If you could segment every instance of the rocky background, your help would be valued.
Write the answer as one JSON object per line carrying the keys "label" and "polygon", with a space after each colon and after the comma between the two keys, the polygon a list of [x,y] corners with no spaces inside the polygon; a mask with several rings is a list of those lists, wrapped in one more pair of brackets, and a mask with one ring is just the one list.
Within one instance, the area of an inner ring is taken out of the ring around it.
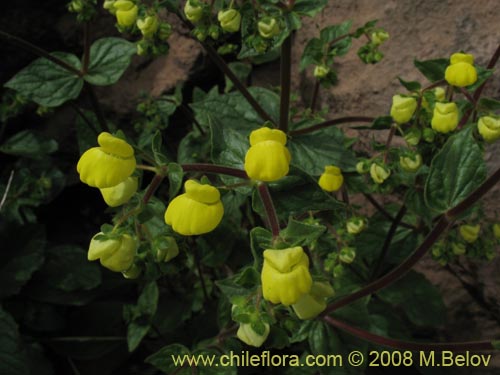
{"label": "rocky background", "polygon": [[[323,12],[313,19],[306,19],[302,28],[293,40],[293,89],[309,102],[313,88],[312,71],[299,72],[298,65],[305,44],[309,39],[318,35],[321,28],[351,19],[355,28],[372,19],[379,19],[378,24],[389,32],[390,40],[381,47],[385,57],[380,64],[365,66],[354,53],[362,42],[354,40],[352,51],[346,56],[338,59],[336,67],[340,79],[338,84],[330,89],[321,89],[319,104],[328,107],[328,118],[352,115],[379,116],[389,112],[392,94],[405,91],[396,80],[398,76],[408,80],[425,80],[413,66],[413,59],[422,60],[447,56],[461,50],[474,54],[477,63],[485,67],[500,41],[498,23],[500,12],[498,0],[370,0],[338,0],[330,2]],[[448,341],[462,341],[500,338],[500,256],[489,264],[473,263],[464,260],[459,264],[444,268],[427,258],[417,268],[442,290],[449,313],[448,324],[441,330],[442,339]],[[187,31],[172,19],[176,31],[170,39],[171,50],[168,56],[153,60],[137,57],[118,85],[99,89],[98,94],[106,112],[117,114],[123,122],[133,117],[138,97],[142,91],[156,95],[172,91],[176,84],[183,82],[193,85],[209,85],[221,80],[222,76],[208,60],[197,43],[188,37]],[[0,28],[26,39],[49,50],[81,51],[81,28],[75,24],[74,17],[65,11],[65,1],[55,0],[42,1],[18,0],[5,5],[0,16]],[[35,57],[1,43],[0,82],[4,82]],[[279,65],[275,62],[255,67],[252,78],[254,84],[268,87],[277,86]],[[117,34],[112,17],[102,12],[92,29],[92,39]],[[485,198],[489,213],[493,218],[500,207],[497,197],[500,190],[499,185]],[[490,171],[500,167],[499,144],[488,147],[487,154]],[[485,94],[500,99],[500,74],[496,74],[485,89]],[[496,374],[500,368],[500,355],[495,355],[488,369],[474,369],[473,373]],[[55,117],[53,127],[59,129],[71,120],[72,112],[62,113]],[[472,373],[472,369],[464,369],[462,373]]]}

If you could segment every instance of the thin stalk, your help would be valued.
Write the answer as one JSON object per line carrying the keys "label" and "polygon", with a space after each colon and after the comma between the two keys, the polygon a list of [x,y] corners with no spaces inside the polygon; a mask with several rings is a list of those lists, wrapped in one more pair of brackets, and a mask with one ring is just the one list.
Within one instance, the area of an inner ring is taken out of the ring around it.
{"label": "thin stalk", "polygon": [[391,143],[396,131],[397,127],[394,125],[392,125],[390,130],[388,136],[385,147],[384,157],[383,159],[385,164],[386,164],[388,160],[388,156]]}
{"label": "thin stalk", "polygon": [[136,167],[137,169],[146,170],[151,172],[158,173],[158,169],[156,167],[145,165],[140,164],[136,165]]}
{"label": "thin stalk", "polygon": [[385,240],[379,257],[375,267],[372,274],[371,279],[372,280],[376,278],[380,272],[388,253],[391,244],[394,236],[399,225],[406,212],[406,206],[402,204],[402,206],[398,213],[396,217],[392,222],[391,226],[388,232]]}
{"label": "thin stalk", "polygon": [[244,179],[249,179],[249,178],[244,170],[223,166],[219,165],[215,165],[206,163],[195,163],[191,164],[182,164],[181,166],[185,172],[196,172],[216,174],[222,174],[236,177]]}
{"label": "thin stalk", "polygon": [[[392,215],[385,210],[370,194],[364,193],[364,197],[385,217],[390,221],[394,221],[395,219]],[[408,224],[404,222],[399,222],[399,226],[414,230],[418,229],[412,225]]]}
{"label": "thin stalk", "polygon": [[258,186],[258,191],[262,201],[268,219],[269,225],[274,239],[279,236],[280,227],[279,229],[279,224],[275,208],[270,194],[267,185],[264,183],[260,183]]}
{"label": "thin stalk", "polygon": [[87,74],[89,66],[90,58],[90,22],[88,21],[84,23],[84,34],[83,38],[84,50],[82,60],[82,72],[84,75]]}
{"label": "thin stalk", "polygon": [[97,119],[101,127],[104,131],[109,131],[109,129],[105,118],[101,107],[94,89],[91,84],[87,84],[86,87],[87,91],[89,94],[89,99]]}
{"label": "thin stalk", "polygon": [[352,117],[344,117],[330,120],[305,128],[292,131],[289,134],[292,136],[301,135],[309,133],[329,127],[345,123],[358,122],[370,123],[374,121],[374,118],[370,117],[358,116],[354,116]]}
{"label": "thin stalk", "polygon": [[446,343],[423,343],[406,341],[384,337],[356,327],[353,327],[346,323],[338,320],[330,316],[326,316],[322,319],[332,326],[342,330],[364,340],[380,345],[402,350],[423,351],[427,352],[430,351],[470,351],[491,350],[495,350],[495,349],[490,341],[462,342]]}
{"label": "thin stalk", "polygon": [[320,81],[317,79],[316,79],[313,91],[313,95],[311,100],[310,107],[311,113],[314,113],[317,102],[318,97],[319,95],[320,85]]}
{"label": "thin stalk", "polygon": [[14,171],[13,169],[10,173],[6,187],[1,200],[0,203],[0,211],[1,211],[6,201],[8,194],[10,190],[14,175]]}
{"label": "thin stalk", "polygon": [[[488,69],[492,69],[496,64],[500,58],[500,43],[492,56],[486,68]],[[476,89],[473,96],[476,103],[480,97],[488,80],[485,81],[485,82]]]}
{"label": "thin stalk", "polygon": [[85,114],[78,106],[76,103],[71,103],[71,106],[75,111],[84,121],[88,126],[88,127],[94,131],[97,136],[100,132]]}
{"label": "thin stalk", "polygon": [[291,33],[284,41],[281,47],[280,72],[280,84],[281,88],[280,101],[280,108],[279,129],[286,133],[287,133],[288,129],[289,111],[290,102],[291,80],[291,61],[292,39]]}
{"label": "thin stalk", "polygon": [[147,204],[158,188],[161,184],[163,180],[166,176],[162,173],[163,174],[156,174],[153,178],[149,186],[148,187],[146,192],[142,200],[143,204]]}
{"label": "thin stalk", "polygon": [[39,56],[47,59],[63,68],[72,73],[80,77],[84,75],[83,73],[63,60],[57,57],[52,55],[47,51],[36,46],[30,43],[23,39],[0,30],[0,37],[4,39],[8,42],[24,50],[32,53]]}

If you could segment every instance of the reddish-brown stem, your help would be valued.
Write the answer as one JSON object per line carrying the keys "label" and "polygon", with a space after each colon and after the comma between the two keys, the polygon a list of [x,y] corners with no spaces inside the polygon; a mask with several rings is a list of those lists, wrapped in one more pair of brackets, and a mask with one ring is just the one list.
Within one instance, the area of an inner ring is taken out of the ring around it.
{"label": "reddish-brown stem", "polygon": [[84,38],[83,36],[84,50],[82,60],[82,71],[83,75],[87,74],[90,60],[90,22],[88,21],[84,23]]}
{"label": "reddish-brown stem", "polygon": [[317,101],[319,95],[320,85],[320,81],[317,79],[316,79],[313,91],[313,94],[310,105],[311,113],[314,113]]}
{"label": "reddish-brown stem", "polygon": [[142,201],[143,201],[144,204],[147,204],[158,188],[161,184],[166,175],[162,174],[156,174],[153,178],[150,184],[147,189]]}
{"label": "reddish-brown stem", "polygon": [[462,342],[446,343],[423,343],[399,340],[377,335],[365,330],[351,326],[330,316],[324,316],[323,320],[332,326],[342,330],[364,340],[380,345],[402,350],[423,351],[466,351],[495,350],[495,349],[490,341]]}
{"label": "reddish-brown stem", "polygon": [[385,147],[384,157],[383,159],[385,164],[386,164],[388,160],[389,150],[390,146],[396,130],[397,129],[396,125],[392,125],[389,132]]}
{"label": "reddish-brown stem", "polygon": [[279,224],[275,208],[268,188],[265,183],[259,183],[258,187],[258,191],[262,201],[267,217],[272,234],[274,239],[279,236]]}
{"label": "reddish-brown stem", "polygon": [[292,39],[291,33],[284,41],[281,47],[280,74],[280,85],[281,89],[280,98],[280,108],[279,129],[286,133],[287,133],[288,129],[289,111],[290,101],[291,79],[291,61]]}
{"label": "reddish-brown stem", "polygon": [[370,123],[374,121],[374,118],[370,117],[358,116],[354,116],[352,117],[344,117],[330,120],[305,128],[296,130],[289,132],[290,136],[295,136],[309,133],[329,127],[345,123],[362,122],[366,123],[366,122]]}
{"label": "reddish-brown stem", "polygon": [[222,174],[236,177],[244,179],[249,179],[245,171],[240,169],[218,165],[211,164],[205,163],[194,163],[192,164],[182,164],[181,166],[185,172],[197,172],[215,174]]}

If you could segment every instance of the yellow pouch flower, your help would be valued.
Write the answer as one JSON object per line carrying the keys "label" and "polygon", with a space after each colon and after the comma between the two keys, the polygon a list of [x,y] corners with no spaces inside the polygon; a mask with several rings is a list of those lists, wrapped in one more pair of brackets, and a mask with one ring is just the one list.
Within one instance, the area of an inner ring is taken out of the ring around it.
{"label": "yellow pouch flower", "polygon": [[479,224],[475,225],[471,225],[465,224],[459,227],[459,230],[460,234],[465,241],[469,243],[472,243],[476,241],[479,235],[480,230],[480,226]]}
{"label": "yellow pouch flower", "polygon": [[384,30],[379,30],[372,32],[371,35],[370,35],[372,43],[376,45],[379,45],[386,41],[389,37],[389,33]]}
{"label": "yellow pouch flower", "polygon": [[224,211],[219,192],[215,187],[208,185],[202,185],[192,179],[185,182],[185,193],[174,198],[169,204],[165,213],[165,220],[166,224],[171,225],[174,231],[183,235],[198,235],[210,232],[216,228],[222,219]]}
{"label": "yellow pouch flower", "polygon": [[218,20],[222,29],[227,32],[237,32],[240,28],[241,20],[241,16],[240,12],[234,9],[223,10],[219,11],[218,16]]}
{"label": "yellow pouch flower", "polygon": [[260,335],[252,329],[251,324],[247,323],[248,324],[240,324],[239,328],[237,332],[237,337],[242,341],[248,345],[256,347],[260,347],[264,343],[268,336],[270,331],[270,327],[268,323],[264,323],[265,329],[264,335]]}
{"label": "yellow pouch flower", "polygon": [[445,80],[451,85],[458,87],[465,87],[474,84],[477,80],[477,71],[473,65],[474,61],[473,55],[460,53],[454,53],[450,58],[450,65],[446,68],[445,75]]}
{"label": "yellow pouch flower", "polygon": [[497,118],[489,116],[484,116],[479,119],[478,124],[478,130],[481,135],[486,142],[491,143],[495,141],[500,138],[500,118]]}
{"label": "yellow pouch flower", "polygon": [[191,5],[191,1],[190,0],[186,0],[184,11],[186,18],[193,23],[195,23],[199,21],[202,17],[203,13],[203,8],[199,5]]}
{"label": "yellow pouch flower", "polygon": [[136,193],[138,186],[138,181],[137,177],[129,177],[124,181],[115,186],[107,188],[101,188],[100,191],[106,204],[111,207],[117,207],[124,204],[128,202],[132,196]]}
{"label": "yellow pouch flower", "polygon": [[308,269],[309,265],[309,259],[301,247],[294,247],[280,250],[274,250],[268,249],[263,252],[264,262],[261,275],[263,297],[275,304],[280,303],[287,306],[296,303],[302,295],[309,292],[312,284],[312,279]]}
{"label": "yellow pouch flower", "polygon": [[343,184],[344,178],[339,167],[333,166],[325,166],[325,171],[320,177],[318,183],[320,187],[324,190],[328,192],[333,192],[339,190]]}
{"label": "yellow pouch flower", "polygon": [[411,173],[415,172],[421,167],[422,163],[422,159],[421,155],[417,153],[417,154],[410,156],[400,156],[400,165],[403,170],[407,172],[411,172]]}
{"label": "yellow pouch flower", "polygon": [[319,78],[323,78],[327,76],[330,71],[330,69],[325,65],[317,65],[315,68],[313,73],[314,77]]}
{"label": "yellow pouch flower", "polygon": [[124,27],[131,27],[136,21],[138,13],[138,6],[131,1],[125,0],[118,0],[114,3],[114,7],[116,11],[115,15],[116,15],[118,25]]}
{"label": "yellow pouch flower", "polygon": [[250,135],[250,149],[246,152],[244,168],[248,176],[252,179],[262,181],[275,181],[283,177],[288,174],[291,157],[289,151],[285,146],[286,142],[286,134],[280,130],[264,127],[254,131]]}
{"label": "yellow pouch flower", "polygon": [[390,114],[393,118],[396,123],[401,124],[408,122],[412,117],[417,107],[417,102],[415,98],[411,97],[406,97],[399,95],[395,95],[392,99],[392,104]]}
{"label": "yellow pouch flower", "polygon": [[92,261],[95,260],[100,259],[101,265],[115,272],[122,272],[128,270],[133,263],[135,254],[138,246],[137,242],[134,238],[127,234],[123,234],[121,237],[114,239],[96,240],[96,236],[103,235],[102,231],[92,238],[89,248],[88,255],[88,260]]}
{"label": "yellow pouch flower", "polygon": [[450,103],[436,103],[435,106],[431,123],[432,129],[438,132],[443,133],[447,133],[455,130],[458,124],[459,120],[459,114],[457,105],[452,102]]}
{"label": "yellow pouch flower", "polygon": [[133,148],[128,143],[123,140],[113,136],[107,132],[103,132],[98,137],[98,142],[101,147],[95,147],[88,150],[81,156],[77,166],[77,170],[80,176],[81,181],[93,187],[103,188],[107,188],[115,186],[127,179],[134,172],[136,165]]}
{"label": "yellow pouch flower", "polygon": [[361,217],[353,217],[348,220],[346,224],[346,228],[349,234],[358,234],[362,232],[365,228],[366,224],[365,219]]}
{"label": "yellow pouch flower", "polygon": [[293,310],[299,318],[303,320],[312,319],[319,315],[327,307],[326,298],[334,296],[334,291],[330,284],[326,282],[313,282],[310,292],[302,295],[296,303],[292,305]]}
{"label": "yellow pouch flower", "polygon": [[159,21],[157,15],[153,15],[151,16],[146,16],[145,18],[137,20],[137,26],[145,38],[150,38],[154,36],[154,35],[157,31],[159,27]]}
{"label": "yellow pouch flower", "polygon": [[378,184],[382,184],[390,175],[391,173],[389,169],[376,163],[372,163],[370,169],[370,175],[373,181]]}
{"label": "yellow pouch flower", "polygon": [[271,17],[266,17],[258,21],[258,31],[261,37],[265,38],[263,39],[268,39],[272,38],[280,33],[280,26],[276,19]]}

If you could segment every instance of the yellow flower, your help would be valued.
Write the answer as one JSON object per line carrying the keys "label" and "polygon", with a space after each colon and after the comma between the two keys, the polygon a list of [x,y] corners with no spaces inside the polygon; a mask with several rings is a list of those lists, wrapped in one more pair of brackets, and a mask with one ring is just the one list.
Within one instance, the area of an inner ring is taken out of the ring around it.
{"label": "yellow flower", "polygon": [[382,184],[390,175],[391,173],[389,169],[376,163],[372,163],[370,169],[370,175],[373,181],[378,184]]}
{"label": "yellow flower", "polygon": [[459,114],[457,105],[452,102],[450,103],[436,103],[435,106],[431,123],[432,129],[438,132],[443,133],[447,133],[455,130],[458,124],[459,120]]}
{"label": "yellow flower", "polygon": [[466,253],[466,246],[462,243],[457,243],[453,242],[451,246],[453,254],[459,256],[457,255],[462,255]]}
{"label": "yellow flower", "polygon": [[157,31],[159,27],[159,23],[157,15],[152,15],[150,16],[146,16],[145,18],[137,20],[137,26],[141,32],[143,36],[147,38],[151,38]]}
{"label": "yellow flower", "polygon": [[309,293],[303,294],[296,303],[291,306],[298,317],[301,320],[312,319],[319,315],[327,307],[326,298],[334,296],[334,291],[330,284],[326,282],[314,282]]}
{"label": "yellow flower", "polygon": [[417,107],[417,102],[415,98],[411,97],[405,97],[401,95],[394,95],[392,99],[392,104],[390,114],[393,118],[396,123],[401,124],[408,122],[412,117]]}
{"label": "yellow flower", "polygon": [[105,0],[103,4],[103,8],[107,10],[112,14],[114,15],[116,14],[116,10],[114,7],[114,2],[115,4],[116,0]]}
{"label": "yellow flower", "polygon": [[237,32],[240,28],[241,20],[241,16],[240,12],[234,9],[228,9],[226,10],[222,10],[218,12],[218,18],[221,27],[224,31],[229,32]]}
{"label": "yellow flower", "polygon": [[271,17],[266,17],[258,21],[258,29],[260,36],[266,39],[268,39],[272,38],[280,33],[280,26],[276,19]]}
{"label": "yellow flower", "polygon": [[247,323],[248,324],[240,324],[239,328],[237,332],[237,337],[242,341],[248,345],[256,347],[260,347],[264,343],[268,336],[270,331],[270,327],[268,323],[263,323],[265,327],[264,335],[260,335],[252,329],[251,324]]}
{"label": "yellow flower", "polygon": [[81,156],[77,166],[77,170],[80,176],[81,181],[93,187],[103,188],[107,188],[115,186],[127,179],[134,171],[136,166],[133,148],[128,143],[123,140],[113,136],[107,132],[103,132],[98,137],[98,143],[101,147],[95,147],[88,150]]}
{"label": "yellow flower", "polygon": [[174,231],[183,235],[198,235],[210,232],[215,229],[223,217],[224,211],[219,192],[215,187],[208,185],[203,185],[193,180],[189,180],[185,182],[185,193],[174,198],[170,203],[165,213],[165,220],[166,224],[171,225]]}
{"label": "yellow flower", "polygon": [[117,238],[100,240],[96,239],[96,236],[103,235],[102,231],[92,238],[89,248],[88,255],[88,260],[91,261],[100,259],[101,265],[115,272],[122,272],[127,270],[132,266],[134,258],[138,245],[136,240],[128,234],[124,234]]}
{"label": "yellow flower", "polygon": [[330,69],[325,65],[317,65],[315,68],[313,73],[314,77],[319,78],[323,78],[327,76],[330,71]]}
{"label": "yellow flower", "polygon": [[202,17],[203,13],[203,9],[200,5],[199,6],[197,1],[192,3],[194,3],[197,5],[191,5],[191,0],[187,0],[184,8],[184,12],[186,16],[187,19],[193,23],[195,23],[199,21]]}
{"label": "yellow flower", "polygon": [[386,41],[389,37],[389,33],[384,30],[378,30],[371,33],[371,40],[373,44],[378,45],[379,45]]}
{"label": "yellow flower", "polygon": [[460,234],[465,241],[469,243],[472,243],[476,241],[479,235],[480,230],[480,226],[479,224],[475,225],[471,225],[465,224],[459,227],[459,230]]}
{"label": "yellow flower", "polygon": [[107,188],[101,188],[100,191],[106,204],[111,207],[117,207],[124,204],[128,202],[132,196],[136,193],[138,186],[138,181],[137,177],[128,177],[127,179],[115,186]]}
{"label": "yellow flower", "polygon": [[262,181],[275,181],[285,176],[289,170],[289,165],[291,158],[289,151],[285,146],[286,142],[286,134],[280,130],[264,127],[254,131],[250,135],[250,148],[246,154],[244,167],[247,174],[251,179]]}
{"label": "yellow flower", "polygon": [[500,138],[500,118],[497,118],[489,116],[484,116],[479,119],[478,124],[478,130],[481,135],[486,142],[491,143],[495,141]]}
{"label": "yellow flower", "polygon": [[421,155],[417,153],[417,154],[412,155],[408,156],[400,156],[400,165],[403,170],[407,172],[411,172],[411,173],[415,172],[419,169],[422,164],[422,159]]}
{"label": "yellow flower", "polygon": [[114,3],[114,7],[116,11],[115,15],[116,15],[118,25],[124,27],[131,27],[136,22],[138,11],[138,6],[131,1],[127,0],[118,0]]}
{"label": "yellow flower", "polygon": [[320,187],[324,190],[328,192],[333,192],[339,190],[343,183],[344,178],[339,167],[329,165],[331,166],[325,166],[325,171],[320,177],[318,182]]}
{"label": "yellow flower", "polygon": [[450,65],[446,69],[445,74],[445,78],[447,82],[451,85],[458,87],[465,87],[474,84],[477,80],[477,71],[473,65],[474,61],[474,57],[470,54],[456,53],[450,57]]}
{"label": "yellow flower", "polygon": [[309,259],[301,247],[295,247],[279,250],[274,250],[268,249],[263,252],[264,260],[261,276],[263,295],[264,298],[276,304],[281,303],[286,306],[297,303],[300,297],[304,294],[309,292],[312,284],[312,279],[308,269],[309,265]]}
{"label": "yellow flower", "polygon": [[363,217],[353,217],[348,220],[346,224],[346,228],[349,234],[358,234],[362,232],[365,229],[366,223]]}

